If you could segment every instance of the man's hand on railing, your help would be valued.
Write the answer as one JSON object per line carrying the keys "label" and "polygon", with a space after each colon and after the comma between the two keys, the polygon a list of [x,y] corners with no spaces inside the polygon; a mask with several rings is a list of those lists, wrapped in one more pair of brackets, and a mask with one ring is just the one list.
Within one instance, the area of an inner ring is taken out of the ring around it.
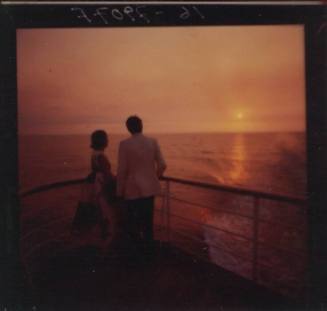
{"label": "man's hand on railing", "polygon": [[157,169],[157,175],[160,180],[163,176],[165,169]]}

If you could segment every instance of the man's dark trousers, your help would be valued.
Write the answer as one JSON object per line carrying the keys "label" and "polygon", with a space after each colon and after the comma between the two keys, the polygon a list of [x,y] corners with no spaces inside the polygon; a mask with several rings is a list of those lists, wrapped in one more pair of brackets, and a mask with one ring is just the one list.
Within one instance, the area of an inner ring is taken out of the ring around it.
{"label": "man's dark trousers", "polygon": [[154,196],[150,196],[152,197],[140,198],[131,200],[127,200],[127,229],[129,239],[136,242],[138,244],[143,244],[142,246],[146,248],[147,251],[152,251],[153,243],[153,225],[154,203]]}

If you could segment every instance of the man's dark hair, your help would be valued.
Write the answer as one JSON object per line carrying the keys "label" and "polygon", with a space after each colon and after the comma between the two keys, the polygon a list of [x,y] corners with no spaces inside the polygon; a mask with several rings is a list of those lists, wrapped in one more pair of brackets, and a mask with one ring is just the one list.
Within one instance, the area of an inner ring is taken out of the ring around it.
{"label": "man's dark hair", "polygon": [[131,134],[140,133],[142,132],[143,128],[142,120],[137,116],[135,114],[134,116],[130,116],[126,121],[126,125],[128,130]]}
{"label": "man's dark hair", "polygon": [[108,138],[107,133],[103,130],[95,130],[91,135],[91,148],[95,150],[100,150],[107,146],[108,142]]}

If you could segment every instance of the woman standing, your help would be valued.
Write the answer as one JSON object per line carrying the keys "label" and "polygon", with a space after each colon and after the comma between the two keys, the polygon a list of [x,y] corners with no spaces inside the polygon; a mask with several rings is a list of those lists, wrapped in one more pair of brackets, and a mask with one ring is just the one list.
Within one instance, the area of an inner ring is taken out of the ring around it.
{"label": "woman standing", "polygon": [[86,242],[90,242],[96,239],[101,243],[105,242],[106,247],[117,236],[117,216],[114,208],[116,199],[116,179],[111,170],[111,166],[109,161],[105,154],[105,150],[108,146],[108,137],[106,132],[102,130],[95,130],[91,136],[91,147],[93,151],[91,157],[91,171],[82,187],[80,200],[78,206],[73,222],[73,233],[78,233]]}

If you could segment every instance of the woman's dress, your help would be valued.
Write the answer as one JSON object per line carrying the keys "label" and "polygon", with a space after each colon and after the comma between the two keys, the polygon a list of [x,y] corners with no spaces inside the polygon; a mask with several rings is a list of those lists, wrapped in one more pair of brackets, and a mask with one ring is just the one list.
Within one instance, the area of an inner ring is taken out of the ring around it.
{"label": "woman's dress", "polygon": [[73,222],[72,231],[76,237],[77,235],[83,244],[90,244],[105,248],[107,248],[115,239],[117,235],[117,214],[115,206],[116,198],[116,182],[115,177],[112,173],[110,163],[105,155],[103,151],[94,151],[91,158],[91,172],[82,186],[80,199]]}

